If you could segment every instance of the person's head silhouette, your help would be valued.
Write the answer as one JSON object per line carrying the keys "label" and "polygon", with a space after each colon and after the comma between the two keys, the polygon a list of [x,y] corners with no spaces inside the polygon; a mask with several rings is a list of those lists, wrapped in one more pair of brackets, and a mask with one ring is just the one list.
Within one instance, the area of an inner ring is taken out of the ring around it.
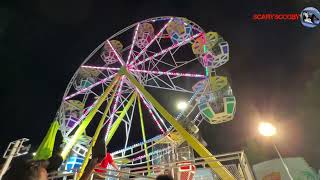
{"label": "person's head silhouette", "polygon": [[173,178],[169,175],[160,175],[156,177],[156,180],[173,180]]}

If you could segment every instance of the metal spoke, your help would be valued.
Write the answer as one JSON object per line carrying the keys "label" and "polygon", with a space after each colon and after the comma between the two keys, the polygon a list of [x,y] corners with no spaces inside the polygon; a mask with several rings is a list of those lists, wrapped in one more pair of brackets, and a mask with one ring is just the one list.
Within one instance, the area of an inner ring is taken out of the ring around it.
{"label": "metal spoke", "polygon": [[161,29],[155,36],[145,47],[142,51],[140,51],[138,55],[133,59],[135,60],[130,63],[131,64],[135,63],[133,62],[137,60],[138,60],[141,55],[145,53],[148,47],[159,37],[170,23],[173,19],[174,18],[170,18],[170,19]]}
{"label": "metal spoke", "polygon": [[194,35],[189,38],[185,39],[185,40],[171,46],[165,49],[160,52],[155,54],[152,56],[150,56],[150,57],[136,63],[133,65],[137,66],[150,60],[168,52],[169,51],[178,47],[184,45],[188,43],[192,40],[200,36],[203,33],[199,33]]}
{"label": "metal spoke", "polygon": [[130,62],[131,57],[133,49],[135,45],[136,41],[139,28],[140,24],[139,22],[134,32],[134,36],[132,42],[130,50],[128,55],[126,64],[128,65]]}

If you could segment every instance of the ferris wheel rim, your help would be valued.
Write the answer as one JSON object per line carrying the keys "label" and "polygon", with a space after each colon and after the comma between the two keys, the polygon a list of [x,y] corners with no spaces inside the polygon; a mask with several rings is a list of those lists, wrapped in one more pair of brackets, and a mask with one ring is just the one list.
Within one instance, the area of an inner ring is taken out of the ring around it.
{"label": "ferris wheel rim", "polygon": [[[72,83],[78,73],[83,65],[102,47],[107,40],[110,40],[115,37],[121,34],[127,30],[130,29],[140,23],[147,22],[158,19],[163,18],[182,18],[184,17],[168,16],[159,16],[150,18],[137,22],[136,22],[118,31],[102,42],[95,48],[91,52],[82,62],[77,69],[73,75],[68,83],[67,87],[61,100],[61,103],[62,105],[64,98],[68,95],[66,94],[68,90],[72,85]],[[193,21],[188,19],[188,20],[194,24],[195,24],[199,31],[205,32],[204,31],[198,24]]]}
{"label": "ferris wheel rim", "polygon": [[[74,74],[70,81],[69,82],[66,90],[62,99],[62,102],[61,107],[64,102],[68,94],[67,94],[71,87],[73,83],[81,68],[91,59],[93,55],[99,51],[105,43],[121,34],[143,22],[147,22],[158,19],[159,18],[167,18],[166,20],[170,18],[176,18],[173,16],[163,16],[161,17],[157,17],[151,18],[141,21],[135,23],[130,25],[125,28],[121,29],[121,30],[114,34],[104,41],[93,50],[85,59],[81,64]],[[189,22],[191,22],[196,25],[197,25],[197,27],[201,29],[201,32],[204,32],[202,28],[192,21]],[[152,137],[147,140],[152,139],[155,137]],[[179,18],[181,17],[176,17]],[[161,137],[162,139],[162,136]]]}

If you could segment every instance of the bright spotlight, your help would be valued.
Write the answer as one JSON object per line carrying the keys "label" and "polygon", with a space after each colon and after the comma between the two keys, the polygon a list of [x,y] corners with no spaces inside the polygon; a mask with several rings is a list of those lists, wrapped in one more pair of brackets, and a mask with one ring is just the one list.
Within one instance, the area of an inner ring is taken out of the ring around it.
{"label": "bright spotlight", "polygon": [[33,151],[32,156],[35,156],[36,154],[36,152],[34,152]]}
{"label": "bright spotlight", "polygon": [[271,123],[265,122],[261,122],[263,123],[260,123],[259,127],[259,131],[261,135],[269,137],[275,135],[276,133],[276,129]]}
{"label": "bright spotlight", "polygon": [[177,109],[181,110],[185,110],[187,107],[188,105],[185,101],[181,101],[177,103]]}

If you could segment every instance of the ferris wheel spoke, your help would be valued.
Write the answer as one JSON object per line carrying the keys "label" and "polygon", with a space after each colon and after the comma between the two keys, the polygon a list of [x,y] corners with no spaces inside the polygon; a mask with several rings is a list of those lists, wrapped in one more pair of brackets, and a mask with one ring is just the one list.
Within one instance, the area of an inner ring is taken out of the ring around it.
{"label": "ferris wheel spoke", "polygon": [[116,77],[116,74],[115,74],[113,75],[112,75],[97,82],[91,85],[76,92],[72,94],[65,97],[64,100],[67,100],[74,97],[75,96],[83,93],[101,84],[105,83],[115,77]]}
{"label": "ferris wheel spoke", "polygon": [[134,66],[137,66],[150,60],[151,59],[155,58],[168,52],[169,51],[174,49],[180,46],[182,46],[188,43],[192,40],[200,36],[203,33],[198,33],[178,43],[174,44],[171,46],[167,48],[162,50],[162,51],[151,56],[150,57],[138,62],[134,63]]}
{"label": "ferris wheel spoke", "polygon": [[134,116],[135,108],[137,99],[136,97],[131,108],[131,110],[132,110],[130,115],[129,116],[127,112],[126,115],[126,116],[128,120],[128,123],[124,126],[126,126],[126,139],[125,143],[124,148],[127,148],[128,144],[128,141],[129,139],[132,126],[133,116]]}
{"label": "ferris wheel spoke", "polygon": [[[166,65],[172,68],[176,67],[176,65],[171,64],[168,62],[163,61],[161,60],[165,57],[165,53],[160,59],[156,59],[156,58],[150,60],[151,62],[156,61],[156,65],[158,65],[160,63],[164,65]],[[151,70],[155,69],[153,68],[158,66],[156,66],[155,66],[150,69]]]}
{"label": "ferris wheel spoke", "polygon": [[155,118],[156,116],[160,121],[163,126],[164,126],[166,131],[168,131],[168,129],[167,125],[166,125],[164,120],[163,119],[159,114],[158,112],[150,102],[148,102],[143,96],[144,103],[149,105],[145,105],[148,107],[150,107],[150,108],[153,112],[155,114]]}
{"label": "ferris wheel spoke", "polygon": [[68,137],[73,130],[77,127],[78,127],[78,126],[87,116],[94,107],[98,102],[98,98],[92,105],[88,107],[87,111],[83,114],[82,115],[76,123],[75,121],[75,123],[72,128],[71,127],[68,131],[67,129],[66,137]]}
{"label": "ferris wheel spoke", "polygon": [[[189,73],[172,72],[168,71],[154,71],[144,70],[128,69],[132,72],[137,72],[149,74],[158,75],[162,76],[161,75],[177,77],[189,77],[202,78],[206,78],[206,76],[201,74]],[[154,78],[158,77],[160,76],[156,76]],[[149,80],[151,80],[150,78]]]}
{"label": "ferris wheel spoke", "polygon": [[[109,120],[112,118],[118,118],[119,116],[118,117],[117,112],[120,112],[118,111],[122,109],[120,108],[123,108],[125,103],[128,103],[129,100],[128,99],[133,93],[133,91],[129,93],[128,94],[126,97],[121,95],[122,96],[121,100],[118,101],[120,101],[119,106],[118,105],[115,111],[115,113],[110,112],[110,116],[109,114],[108,119]],[[106,124],[108,123],[104,123],[104,127]]]}
{"label": "ferris wheel spoke", "polygon": [[116,95],[115,101],[113,106],[111,114],[109,119],[110,119],[108,124],[107,125],[107,131],[105,136],[105,140],[107,139],[108,135],[109,132],[112,124],[113,123],[114,115],[116,112],[118,104],[119,99],[121,95],[120,94],[122,90],[124,76],[121,76],[120,80],[120,84],[117,90]]}
{"label": "ferris wheel spoke", "polygon": [[111,48],[113,52],[116,56],[117,60],[119,61],[122,66],[125,65],[125,64],[123,60],[116,50],[115,50],[113,46],[108,39],[107,41],[106,41]]}
{"label": "ferris wheel spoke", "polygon": [[[152,77],[152,81],[150,81],[143,83],[142,84],[147,87],[150,87],[162,89],[166,89],[179,92],[184,92],[193,93],[193,91],[192,90],[188,90],[184,88],[181,87],[172,81],[170,77],[167,74],[167,78],[166,78],[168,82],[167,82],[163,79],[158,76],[154,76],[154,78],[153,79],[153,74],[149,75]],[[155,83],[156,85],[156,86],[152,84]],[[160,84],[162,85],[159,85]]]}
{"label": "ferris wheel spoke", "polygon": [[147,44],[143,50],[139,52],[139,54],[133,59],[135,60],[129,63],[132,64],[139,59],[140,56],[145,53],[150,45],[158,38],[159,38],[160,34],[161,36],[163,32],[171,22],[173,19],[174,18],[170,18],[169,20],[160,30],[151,41]]}
{"label": "ferris wheel spoke", "polygon": [[82,65],[81,68],[87,69],[91,69],[99,71],[101,75],[102,74],[105,77],[103,78],[107,78],[118,72],[120,68],[116,67],[108,67],[104,66],[102,67],[96,66]]}
{"label": "ferris wheel spoke", "polygon": [[[159,62],[156,62],[156,63],[152,60],[150,61],[149,62],[147,68],[148,69],[149,71],[154,69],[155,67],[156,69],[157,70],[159,71],[159,68],[157,66]],[[142,65],[145,66],[145,63]],[[142,69],[146,69],[146,68],[142,68]]]}
{"label": "ferris wheel spoke", "polygon": [[[105,139],[106,143],[106,146],[108,146],[108,145],[116,132],[118,129],[118,128],[125,117],[128,112],[128,111],[131,107],[137,96],[137,93],[133,93],[133,94],[130,98],[130,99],[123,109],[120,113],[119,117],[116,119],[112,125],[111,129],[110,130],[107,134],[106,141]],[[112,120],[111,118],[110,120]]]}
{"label": "ferris wheel spoke", "polygon": [[113,67],[108,67],[104,66],[100,67],[96,66],[95,66],[84,65],[80,67],[91,69],[107,70],[113,70],[117,71],[121,68]]}
{"label": "ferris wheel spoke", "polygon": [[[185,61],[184,63],[177,66],[164,72],[163,73],[163,74],[170,75],[174,76],[176,77],[181,75],[182,76],[186,75],[185,76],[185,77],[194,75],[197,77],[198,77],[198,75],[190,73],[174,73],[171,71],[175,71],[175,70],[184,66],[197,60],[198,60],[197,56],[196,58],[194,58],[188,61]],[[162,73],[153,73],[157,75],[158,76],[155,76],[150,79],[148,79],[148,81],[152,80],[154,78],[158,77],[162,75]],[[178,75],[176,76],[174,75]]]}
{"label": "ferris wheel spoke", "polygon": [[141,23],[138,23],[136,28],[134,32],[134,35],[130,49],[127,59],[126,65],[128,65],[130,62],[134,46],[135,46],[136,41],[137,37],[140,24]]}
{"label": "ferris wheel spoke", "polygon": [[[154,109],[152,105],[146,101],[146,100],[142,94],[140,93],[139,92],[140,98],[141,96],[142,101],[145,105],[146,106],[149,113],[158,127],[159,129],[162,133],[163,135],[165,132],[162,127],[157,118],[155,115],[155,113],[151,110]],[[159,116],[160,117],[159,119],[162,124],[164,124],[165,128],[168,128],[165,125],[165,124],[162,118]]]}
{"label": "ferris wheel spoke", "polygon": [[90,70],[92,69],[98,71],[99,73],[100,74],[104,76],[104,78],[106,78],[112,75],[113,74],[117,73],[120,68],[112,67],[107,67],[106,69],[102,69],[97,67],[97,68],[93,66],[83,65],[82,64],[81,68],[86,70]]}
{"label": "ferris wheel spoke", "polygon": [[[152,117],[154,121],[159,128],[163,135],[164,132],[165,134],[165,132],[162,127],[158,121],[158,120],[155,115],[156,114],[158,117],[160,121],[164,126],[167,130],[167,128],[163,120],[156,111],[155,109],[152,105],[152,104],[147,102],[147,101],[144,97],[139,91],[138,89],[135,89],[138,93],[140,97],[142,100],[142,101],[145,105],[146,106],[149,113]],[[129,84],[133,86],[131,83],[132,82],[126,82]],[[153,110],[152,112],[153,109],[155,112],[154,114]]]}

